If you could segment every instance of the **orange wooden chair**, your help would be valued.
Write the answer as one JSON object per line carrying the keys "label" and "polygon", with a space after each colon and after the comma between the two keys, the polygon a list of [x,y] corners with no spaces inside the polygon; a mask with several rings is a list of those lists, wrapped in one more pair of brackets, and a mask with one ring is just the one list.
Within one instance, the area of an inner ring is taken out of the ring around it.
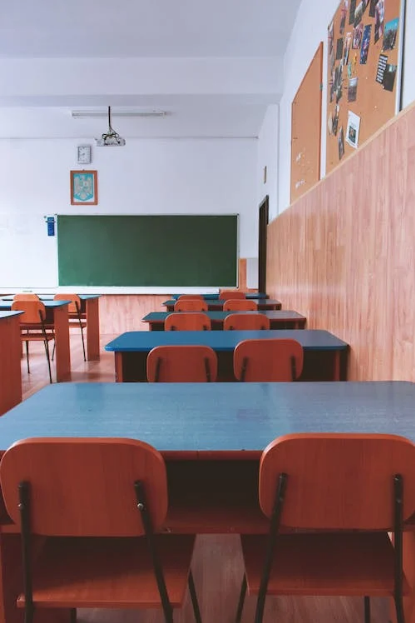
{"label": "orange wooden chair", "polygon": [[[3,497],[10,517],[21,529],[24,591],[17,599],[17,606],[25,609],[25,623],[32,623],[36,610],[46,608],[122,608],[135,609],[162,608],[165,622],[173,623],[173,609],[182,605],[188,583],[196,621],[200,623],[201,619],[192,574],[190,568],[195,539],[194,535],[156,535],[164,523],[168,507],[167,477],[164,460],[157,450],[143,442],[127,439],[35,438],[17,442],[3,455],[0,472]],[[35,559],[30,557],[35,536],[45,537],[45,543]]]}
{"label": "orange wooden chair", "polygon": [[290,339],[273,339],[244,340],[237,345],[234,351],[234,375],[238,380],[256,382],[283,382],[294,381],[301,376],[303,365],[303,348],[297,341]]}
{"label": "orange wooden chair", "polygon": [[183,312],[179,313],[173,313],[168,315],[165,320],[164,326],[165,330],[185,330],[190,331],[211,330],[211,320],[206,314],[197,312]]}
{"label": "orange wooden chair", "polygon": [[[284,436],[272,442],[263,453],[260,464],[259,487],[259,500],[262,511],[270,520],[268,536],[241,536],[245,570],[236,619],[240,623],[246,589],[257,596],[255,623],[262,622],[266,595],[364,596],[365,623],[370,623],[370,596],[388,596],[395,600],[398,623],[404,623],[402,595],[410,589],[403,572],[402,532],[404,523],[415,511],[415,446],[408,440],[398,436],[359,434],[298,434]],[[394,532],[394,546],[387,533]]]}
{"label": "orange wooden chair", "polygon": [[217,375],[217,356],[213,349],[207,346],[199,345],[167,345],[153,348],[149,353],[147,359],[147,380],[150,382],[212,382],[216,381]]}
{"label": "orange wooden chair", "polygon": [[204,298],[202,295],[194,294],[181,294],[178,298],[177,300],[204,300]]}
{"label": "orange wooden chair", "polygon": [[19,293],[14,295],[13,300],[14,301],[36,300],[39,301],[40,299],[38,295],[34,293]]}
{"label": "orange wooden chair", "polygon": [[223,305],[223,311],[257,311],[258,307],[256,302],[252,300],[242,299],[227,299]]}
{"label": "orange wooden chair", "polygon": [[223,324],[223,330],[270,330],[270,321],[268,317],[263,314],[258,313],[246,314],[231,314],[226,317]]}
{"label": "orange wooden chair", "polygon": [[174,311],[177,312],[188,311],[192,311],[201,312],[208,311],[208,306],[207,302],[203,299],[178,299],[174,305]]}
{"label": "orange wooden chair", "polygon": [[236,299],[246,299],[246,295],[242,292],[237,290],[224,290],[219,292],[219,299],[221,300]]}
{"label": "orange wooden chair", "polygon": [[86,361],[86,356],[84,336],[84,329],[87,325],[86,320],[86,316],[81,313],[81,301],[80,297],[76,294],[59,293],[54,295],[54,300],[67,300],[71,301],[68,307],[69,324],[69,328],[80,328],[82,344],[84,361]]}
{"label": "orange wooden chair", "polygon": [[44,304],[40,300],[30,299],[26,300],[21,300],[13,301],[11,309],[15,311],[22,311],[25,313],[20,316],[20,329],[21,339],[25,344],[27,367],[28,374],[30,374],[29,353],[29,342],[43,342],[48,365],[50,383],[52,383],[52,377],[50,360],[49,341],[54,340],[55,336],[53,325],[46,325],[46,312]]}

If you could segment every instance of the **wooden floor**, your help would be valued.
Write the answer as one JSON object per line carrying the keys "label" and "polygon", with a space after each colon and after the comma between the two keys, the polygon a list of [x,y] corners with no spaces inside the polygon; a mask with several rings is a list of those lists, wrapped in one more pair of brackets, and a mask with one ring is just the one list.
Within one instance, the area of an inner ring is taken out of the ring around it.
{"label": "wooden floor", "polygon": [[[222,536],[202,535],[198,537],[193,564],[196,587],[200,601],[204,623],[231,623],[234,619],[242,572],[242,561],[238,535]],[[363,623],[363,600],[348,598],[290,598],[268,599],[264,623]],[[97,362],[83,362],[80,336],[71,333],[71,350],[72,382],[114,382],[114,357],[112,353],[106,353],[102,347],[116,336],[110,335],[102,336],[101,360]],[[82,623],[163,623],[163,619],[159,612],[153,611],[138,612],[132,611],[108,611],[94,609],[78,611],[78,621]],[[25,359],[22,359],[23,398],[25,399],[49,383],[46,359],[41,344],[31,344],[30,358],[31,374],[27,374]],[[388,601],[375,598],[372,602],[372,623],[388,623]],[[175,623],[194,623],[190,605],[188,599],[183,610],[175,612]],[[254,616],[254,599],[248,597],[245,607],[243,623],[252,623]]]}

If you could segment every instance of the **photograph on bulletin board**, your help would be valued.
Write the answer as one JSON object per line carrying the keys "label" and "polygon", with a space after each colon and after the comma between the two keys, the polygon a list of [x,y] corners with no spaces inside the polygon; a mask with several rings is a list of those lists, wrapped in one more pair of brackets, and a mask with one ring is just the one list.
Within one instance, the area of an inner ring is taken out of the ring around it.
{"label": "photograph on bulletin board", "polygon": [[403,44],[402,40],[405,0],[342,0],[328,28],[327,51],[328,55],[327,98],[327,150],[326,173],[331,171],[377,131],[399,111],[400,104],[402,53]]}

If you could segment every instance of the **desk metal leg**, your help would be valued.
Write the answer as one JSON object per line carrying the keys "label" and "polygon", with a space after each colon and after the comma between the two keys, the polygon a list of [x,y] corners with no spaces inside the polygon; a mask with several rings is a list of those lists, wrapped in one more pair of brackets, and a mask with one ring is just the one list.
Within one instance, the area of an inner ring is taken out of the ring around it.
{"label": "desk metal leg", "polygon": [[87,333],[87,361],[100,360],[100,340],[99,317],[99,299],[97,298],[86,300],[86,311]]}

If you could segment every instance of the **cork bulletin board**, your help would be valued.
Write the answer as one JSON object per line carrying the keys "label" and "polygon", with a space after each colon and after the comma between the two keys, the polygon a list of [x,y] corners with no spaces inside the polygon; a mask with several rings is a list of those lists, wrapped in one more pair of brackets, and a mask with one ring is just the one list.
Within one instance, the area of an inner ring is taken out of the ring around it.
{"label": "cork bulletin board", "polygon": [[341,0],[338,10],[328,28],[327,131],[327,150],[326,171],[330,172],[398,112],[399,108],[402,57],[401,50],[401,43],[403,28],[404,0]]}
{"label": "cork bulletin board", "polygon": [[295,96],[292,103],[291,155],[291,190],[290,199],[291,203],[303,194],[320,180],[321,123],[322,105],[323,55],[323,42],[318,48]]}

